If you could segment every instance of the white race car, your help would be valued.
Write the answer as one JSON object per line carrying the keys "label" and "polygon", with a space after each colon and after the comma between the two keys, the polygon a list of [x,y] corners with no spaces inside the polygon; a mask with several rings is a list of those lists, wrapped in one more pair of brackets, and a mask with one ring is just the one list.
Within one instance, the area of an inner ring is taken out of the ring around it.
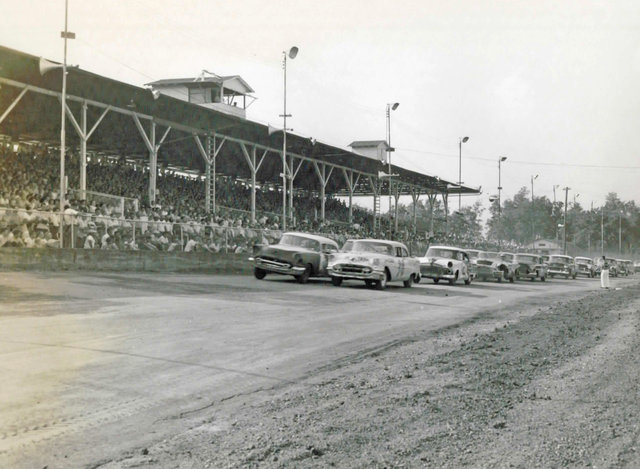
{"label": "white race car", "polygon": [[434,283],[438,283],[441,279],[447,280],[451,285],[455,284],[458,280],[463,280],[467,286],[471,283],[473,274],[470,269],[470,260],[466,251],[460,248],[444,246],[433,246],[429,247],[424,257],[418,258],[420,265],[420,272],[422,277],[431,278]]}
{"label": "white race car", "polygon": [[390,281],[403,281],[405,287],[409,287],[420,280],[420,265],[416,258],[409,256],[408,250],[404,244],[393,241],[374,239],[366,239],[358,240],[354,239],[346,242],[340,252],[329,255],[327,271],[334,286],[340,286],[343,280],[355,279],[364,281],[367,286],[374,286],[382,291]]}

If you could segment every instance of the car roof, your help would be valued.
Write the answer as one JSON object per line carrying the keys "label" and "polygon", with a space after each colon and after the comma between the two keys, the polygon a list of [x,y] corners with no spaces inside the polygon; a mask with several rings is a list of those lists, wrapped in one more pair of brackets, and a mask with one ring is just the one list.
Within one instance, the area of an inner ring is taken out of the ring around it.
{"label": "car roof", "polygon": [[447,246],[442,245],[438,245],[436,246],[429,246],[429,249],[433,248],[436,249],[444,249],[460,251],[466,252],[466,249],[461,248],[457,247]]}
{"label": "car roof", "polygon": [[336,241],[332,240],[332,239],[321,236],[308,233],[300,232],[286,232],[282,234],[284,235],[294,235],[311,239],[324,243],[328,242],[337,246],[337,245]]}
{"label": "car roof", "polygon": [[407,247],[403,243],[391,240],[379,239],[367,238],[365,239],[351,239],[347,240],[347,242],[351,241],[356,242],[362,241],[371,242],[375,242],[388,244],[397,247],[402,247],[406,248]]}
{"label": "car roof", "polygon": [[572,259],[572,257],[567,255],[553,254],[549,256],[552,257],[556,257],[567,258]]}

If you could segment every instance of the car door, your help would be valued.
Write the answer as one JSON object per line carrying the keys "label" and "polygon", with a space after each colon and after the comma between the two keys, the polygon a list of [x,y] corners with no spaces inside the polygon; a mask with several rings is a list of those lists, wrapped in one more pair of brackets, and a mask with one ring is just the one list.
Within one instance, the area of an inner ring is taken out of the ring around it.
{"label": "car door", "polygon": [[466,252],[459,252],[458,255],[458,259],[461,260],[462,264],[461,269],[462,278],[465,279],[469,278],[469,268],[470,260]]}
{"label": "car door", "polygon": [[331,244],[327,243],[323,243],[321,247],[320,259],[319,264],[319,273],[324,274],[326,273],[329,255],[338,252],[337,247]]}

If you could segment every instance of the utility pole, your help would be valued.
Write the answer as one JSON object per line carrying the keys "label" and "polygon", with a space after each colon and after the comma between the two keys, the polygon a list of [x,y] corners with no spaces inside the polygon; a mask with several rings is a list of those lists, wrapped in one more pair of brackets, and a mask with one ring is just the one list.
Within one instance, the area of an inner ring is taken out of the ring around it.
{"label": "utility pole", "polygon": [[535,216],[534,195],[534,180],[538,178],[538,177],[537,173],[535,176],[531,175],[531,202],[532,204],[531,209],[532,215],[531,219],[532,227],[532,247],[535,243]]}
{"label": "utility pole", "polygon": [[568,191],[570,190],[569,186],[564,188],[565,194],[564,216],[563,221],[563,252],[565,256],[567,253],[567,243],[566,234],[567,230],[566,219],[567,212],[568,196]]}
{"label": "utility pole", "polygon": [[604,256],[604,204],[603,207],[601,209],[601,256]]}
{"label": "utility pole", "polygon": [[622,211],[620,211],[619,214],[619,255],[621,255],[621,221]]}

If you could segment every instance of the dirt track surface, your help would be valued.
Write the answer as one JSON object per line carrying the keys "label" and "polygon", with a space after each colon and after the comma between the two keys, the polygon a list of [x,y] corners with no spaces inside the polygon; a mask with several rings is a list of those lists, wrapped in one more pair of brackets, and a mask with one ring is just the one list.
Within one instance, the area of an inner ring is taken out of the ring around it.
{"label": "dirt track surface", "polygon": [[[506,285],[478,284],[468,287],[421,286],[378,293],[358,287],[336,288],[319,283],[302,287],[286,281],[253,283],[249,278],[206,279],[187,276],[140,280],[102,276],[42,278],[37,286],[14,288],[30,278],[1,278],[0,287],[11,305],[0,306],[0,341],[3,373],[10,378],[0,390],[0,456],[16,467],[330,467],[640,467],[638,388],[640,286],[635,278],[617,282],[621,290],[599,291],[593,281]],[[41,393],[21,400],[13,396],[20,385],[28,395],[40,387]],[[180,290],[168,297],[164,285]],[[64,408],[53,409],[49,400],[53,398]],[[84,291],[85,283],[101,288]],[[256,307],[256,296],[268,299]],[[176,305],[184,305],[176,320]],[[46,373],[52,359],[57,367]]]}
{"label": "dirt track surface", "polygon": [[380,349],[362,353],[322,370],[300,383],[254,397],[253,402],[236,403],[213,413],[203,424],[178,437],[148,449],[148,455],[134,455],[109,467],[136,467],[140,464],[162,467],[632,467],[640,467],[639,345],[640,289],[637,285],[618,291],[597,292],[577,300],[563,301],[552,307],[512,315],[497,322],[488,315],[448,329],[414,336]]}

